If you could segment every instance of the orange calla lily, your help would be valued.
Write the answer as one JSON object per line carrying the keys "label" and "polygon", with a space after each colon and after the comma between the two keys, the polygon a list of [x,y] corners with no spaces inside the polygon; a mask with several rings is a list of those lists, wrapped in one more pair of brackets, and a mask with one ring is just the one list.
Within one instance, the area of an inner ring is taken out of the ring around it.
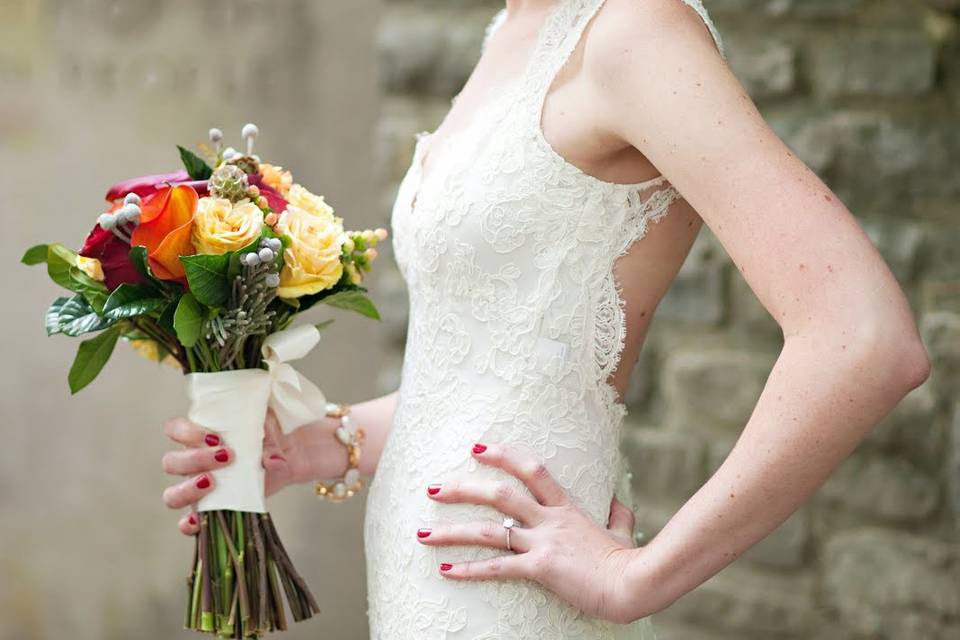
{"label": "orange calla lily", "polygon": [[132,235],[132,246],[146,246],[150,268],[156,277],[166,280],[185,280],[185,272],[179,256],[194,255],[195,249],[191,240],[192,226],[199,198],[193,187],[186,185],[177,185],[160,189],[143,200],[140,222]]}

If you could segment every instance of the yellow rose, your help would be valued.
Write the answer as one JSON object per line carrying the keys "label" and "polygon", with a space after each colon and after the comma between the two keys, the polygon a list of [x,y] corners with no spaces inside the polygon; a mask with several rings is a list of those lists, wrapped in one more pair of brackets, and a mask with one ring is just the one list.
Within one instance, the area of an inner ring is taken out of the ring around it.
{"label": "yellow rose", "polygon": [[275,231],[289,237],[291,244],[284,251],[284,265],[280,275],[279,298],[295,298],[315,293],[331,287],[339,281],[343,271],[341,259],[342,245],[346,237],[341,222],[336,219],[315,215],[290,203],[276,224]]}
{"label": "yellow rose", "polygon": [[157,342],[151,339],[136,339],[128,341],[134,350],[147,359],[176,368],[180,368],[180,363],[169,353],[165,353],[162,359],[159,346]]}
{"label": "yellow rose", "polygon": [[97,281],[103,282],[105,279],[101,263],[98,259],[81,256],[77,256],[77,267],[84,273],[91,278]]}
{"label": "yellow rose", "polygon": [[194,246],[199,254],[220,254],[238,250],[248,245],[260,236],[263,224],[263,212],[247,198],[235,204],[225,198],[204,197],[199,200],[195,217],[192,238]]}
{"label": "yellow rose", "polygon": [[265,184],[281,194],[281,195],[286,196],[292,185],[292,175],[290,171],[284,171],[282,167],[264,163],[260,163],[260,173]]}
{"label": "yellow rose", "polygon": [[288,203],[310,214],[327,218],[332,221],[335,217],[333,208],[325,202],[324,196],[315,195],[299,184],[293,184],[286,195],[286,199]]}

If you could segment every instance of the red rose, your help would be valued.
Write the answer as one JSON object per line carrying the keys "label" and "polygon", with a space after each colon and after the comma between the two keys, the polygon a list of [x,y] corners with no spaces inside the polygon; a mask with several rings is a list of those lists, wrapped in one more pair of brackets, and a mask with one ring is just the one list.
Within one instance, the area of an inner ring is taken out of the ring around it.
{"label": "red rose", "polygon": [[[102,229],[97,223],[87,237],[79,253],[81,256],[99,259],[104,275],[105,283],[108,289],[112,291],[123,283],[136,284],[145,282],[129,258],[130,245],[116,236],[111,231]],[[111,212],[120,206],[116,205],[111,208]]]}

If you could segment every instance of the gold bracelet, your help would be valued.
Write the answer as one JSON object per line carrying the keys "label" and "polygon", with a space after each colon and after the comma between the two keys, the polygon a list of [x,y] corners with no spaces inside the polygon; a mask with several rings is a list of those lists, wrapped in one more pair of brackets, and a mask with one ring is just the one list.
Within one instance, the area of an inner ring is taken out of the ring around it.
{"label": "gold bracelet", "polygon": [[339,418],[340,424],[334,432],[335,440],[346,447],[348,464],[346,471],[341,479],[331,483],[325,483],[319,480],[315,484],[315,494],[334,502],[341,502],[354,496],[362,489],[363,483],[358,469],[361,455],[361,445],[366,437],[363,428],[356,428],[350,416],[351,406],[345,404],[327,403],[326,417]]}

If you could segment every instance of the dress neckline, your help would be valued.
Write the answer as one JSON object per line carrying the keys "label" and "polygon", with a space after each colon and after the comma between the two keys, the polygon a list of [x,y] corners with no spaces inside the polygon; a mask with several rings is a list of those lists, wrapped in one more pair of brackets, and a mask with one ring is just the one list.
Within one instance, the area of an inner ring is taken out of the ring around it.
{"label": "dress neckline", "polygon": [[[662,174],[639,182],[625,183],[608,181],[588,173],[562,156],[545,137],[541,124],[545,101],[557,73],[564,64],[581,38],[583,30],[606,0],[558,0],[547,9],[522,71],[507,81],[498,84],[489,92],[495,95],[476,108],[465,126],[445,136],[442,141],[446,146],[471,132],[507,101],[509,109],[533,101],[528,114],[520,114],[531,118],[532,138],[546,157],[567,172],[597,188],[615,192],[638,192],[668,183],[667,177]],[[434,177],[435,169],[426,174],[426,160],[433,155],[437,131],[444,126],[442,122],[432,130],[418,131],[413,160],[415,177],[413,194],[410,200],[411,213],[415,210],[423,185]],[[493,16],[483,46],[493,35],[506,16],[506,8],[502,8]],[[462,93],[462,89],[451,100],[452,106]]]}
{"label": "dress neckline", "polygon": [[[449,143],[450,139],[461,136],[472,130],[479,122],[483,121],[485,115],[493,110],[510,95],[529,84],[538,62],[541,53],[555,24],[565,8],[570,5],[583,3],[588,0],[558,0],[545,11],[545,15],[537,30],[532,47],[520,73],[506,81],[494,86],[490,92],[494,94],[493,98],[488,97],[482,104],[476,107],[467,124],[450,134],[444,142]],[[422,186],[433,175],[425,173],[426,160],[431,156],[435,141],[435,134],[443,126],[442,122],[432,130],[418,133],[414,161],[416,168],[416,179],[415,188],[410,207],[414,209]],[[502,23],[506,15],[505,6],[494,15],[491,24]],[[462,89],[451,100],[451,106],[459,98]],[[497,29],[488,32],[488,38],[492,38]],[[423,145],[425,141],[429,143],[425,150]]]}

